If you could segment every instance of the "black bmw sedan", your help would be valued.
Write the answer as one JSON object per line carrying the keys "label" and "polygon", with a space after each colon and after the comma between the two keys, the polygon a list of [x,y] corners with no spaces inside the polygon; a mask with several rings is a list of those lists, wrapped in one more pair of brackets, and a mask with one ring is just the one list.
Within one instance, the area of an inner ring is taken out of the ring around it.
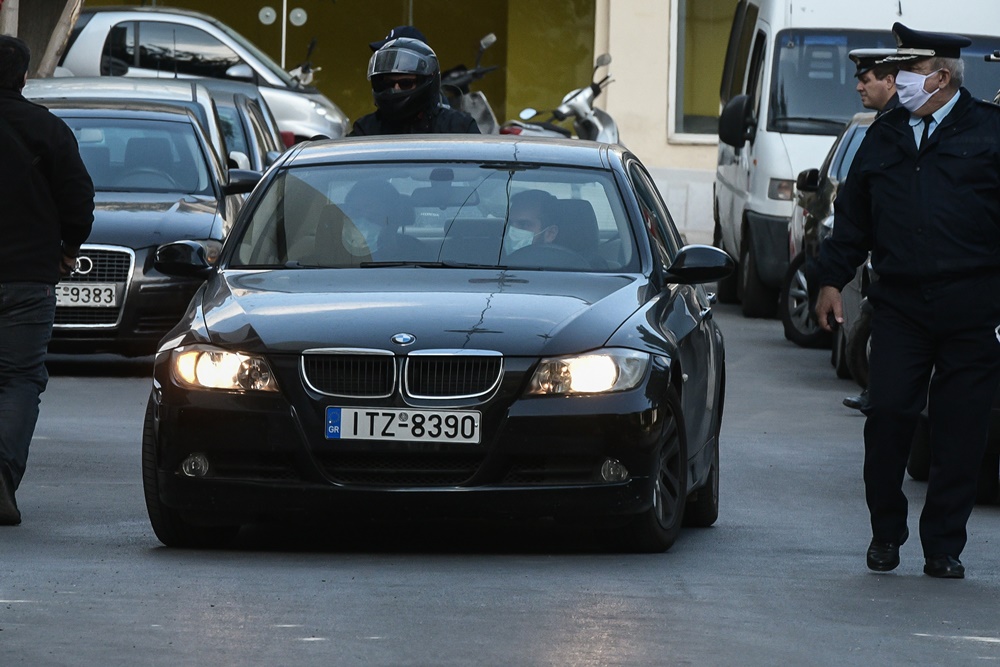
{"label": "black bmw sedan", "polygon": [[714,297],[701,287],[732,272],[729,256],[709,246],[685,246],[641,161],[623,147],[578,141],[436,135],[301,143],[282,156],[249,199],[217,262],[206,256],[204,244],[179,242],[160,247],[154,264],[161,273],[206,278],[181,322],[164,338],[157,353],[142,442],[144,495],[154,532],[165,545],[198,546],[229,538],[244,524],[301,515],[384,516],[540,517],[605,522],[629,550],[662,551],[673,545],[682,525],[709,526],[718,518],[719,438],[725,383],[723,338],[711,315]]}
{"label": "black bmw sedan", "polygon": [[201,280],[188,277],[167,276],[154,270],[153,253],[160,244],[181,239],[198,240],[216,255],[236,217],[243,195],[259,180],[260,173],[225,169],[218,160],[197,117],[185,105],[123,100],[47,99],[42,102],[72,128],[95,187],[95,219],[90,237],[82,249],[76,270],[56,286],[57,306],[50,351],[58,353],[114,352],[129,356],[153,354],[160,339],[177,323]]}

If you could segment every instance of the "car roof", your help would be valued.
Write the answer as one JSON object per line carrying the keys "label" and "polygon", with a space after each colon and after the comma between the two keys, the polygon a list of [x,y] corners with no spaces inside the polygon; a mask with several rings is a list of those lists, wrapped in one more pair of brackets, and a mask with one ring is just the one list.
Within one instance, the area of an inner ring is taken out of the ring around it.
{"label": "car roof", "polygon": [[612,162],[620,163],[626,151],[619,145],[565,139],[525,138],[503,135],[436,134],[432,135],[399,135],[372,137],[362,137],[304,142],[292,148],[285,164],[303,165],[331,162],[363,162],[466,161],[512,163],[532,163],[610,169]]}
{"label": "car roof", "polygon": [[58,98],[43,99],[35,102],[51,110],[65,110],[80,111],[81,115],[94,116],[126,116],[175,121],[189,122],[200,127],[200,122],[194,110],[186,106],[147,100],[109,100],[105,98]]}
{"label": "car roof", "polygon": [[175,7],[168,7],[159,5],[145,6],[124,5],[120,6],[111,6],[85,7],[80,10],[80,15],[103,13],[122,13],[137,12],[157,14],[171,14],[201,19],[215,24],[219,23],[218,19],[210,15],[193,10]]}

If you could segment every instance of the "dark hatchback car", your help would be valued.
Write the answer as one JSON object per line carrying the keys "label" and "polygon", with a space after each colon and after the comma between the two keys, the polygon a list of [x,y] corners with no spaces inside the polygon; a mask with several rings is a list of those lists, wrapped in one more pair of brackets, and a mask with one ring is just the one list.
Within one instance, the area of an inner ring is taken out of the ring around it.
{"label": "dark hatchback car", "polygon": [[160,244],[182,239],[196,239],[211,254],[217,254],[242,202],[238,193],[249,191],[259,178],[259,173],[223,169],[193,112],[183,106],[150,102],[118,102],[103,100],[48,100],[44,104],[72,128],[95,187],[95,221],[88,241],[82,248],[76,271],[56,285],[57,303],[53,336],[49,349],[56,353],[114,352],[129,356],[152,354],[162,336],[176,324],[201,281],[197,278],[168,276],[153,267],[154,252]]}
{"label": "dark hatchback car", "polygon": [[[654,552],[670,548],[682,525],[711,526],[718,514],[718,462],[725,379],[723,337],[712,317],[712,300],[700,283],[715,282],[733,269],[727,254],[707,246],[681,247],[680,237],[647,171],[626,148],[588,142],[438,135],[303,143],[286,153],[255,190],[216,263],[205,256],[203,244],[180,242],[160,247],[155,264],[160,272],[208,278],[157,353],[142,443],[143,481],[149,517],[157,537],[168,546],[198,546],[233,536],[242,524],[330,512],[344,516],[552,517],[587,522],[609,517],[626,547]],[[523,199],[544,200],[532,230]]]}

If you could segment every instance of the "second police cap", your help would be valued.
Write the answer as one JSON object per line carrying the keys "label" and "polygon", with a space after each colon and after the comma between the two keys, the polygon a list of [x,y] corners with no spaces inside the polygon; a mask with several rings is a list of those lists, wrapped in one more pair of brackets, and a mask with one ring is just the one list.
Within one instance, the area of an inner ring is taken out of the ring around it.
{"label": "second police cap", "polygon": [[856,65],[856,78],[861,76],[897,53],[896,49],[886,48],[863,48],[861,49],[855,49],[849,52],[849,57]]}

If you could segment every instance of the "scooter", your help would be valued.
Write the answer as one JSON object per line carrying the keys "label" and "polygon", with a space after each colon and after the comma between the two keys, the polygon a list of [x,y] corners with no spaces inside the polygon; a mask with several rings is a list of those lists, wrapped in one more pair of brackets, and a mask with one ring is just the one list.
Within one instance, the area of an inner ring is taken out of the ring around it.
{"label": "scooter", "polygon": [[[519,115],[521,121],[508,121],[501,126],[500,133],[525,136],[570,137],[575,136],[580,139],[609,143],[619,143],[619,134],[616,122],[606,111],[594,107],[595,98],[614,80],[608,72],[602,79],[593,81],[588,87],[573,90],[564,97],[560,106],[551,112],[550,118],[540,121],[532,121],[540,112],[532,108],[525,109]],[[604,53],[597,58],[593,72],[611,63],[611,55]],[[574,133],[553,122],[572,119]]]}
{"label": "scooter", "polygon": [[318,40],[313,36],[307,48],[307,52],[305,61],[288,72],[290,76],[304,86],[309,86],[312,82],[314,77],[314,73],[320,70],[320,67],[313,67],[311,61],[311,56]]}
{"label": "scooter", "polygon": [[498,66],[482,67],[480,63],[485,50],[497,41],[495,34],[490,33],[480,40],[474,67],[470,69],[461,64],[442,73],[441,90],[450,107],[469,113],[475,119],[482,134],[496,134],[499,130],[499,123],[484,93],[469,90],[472,83],[481,79],[488,73],[498,69]]}

